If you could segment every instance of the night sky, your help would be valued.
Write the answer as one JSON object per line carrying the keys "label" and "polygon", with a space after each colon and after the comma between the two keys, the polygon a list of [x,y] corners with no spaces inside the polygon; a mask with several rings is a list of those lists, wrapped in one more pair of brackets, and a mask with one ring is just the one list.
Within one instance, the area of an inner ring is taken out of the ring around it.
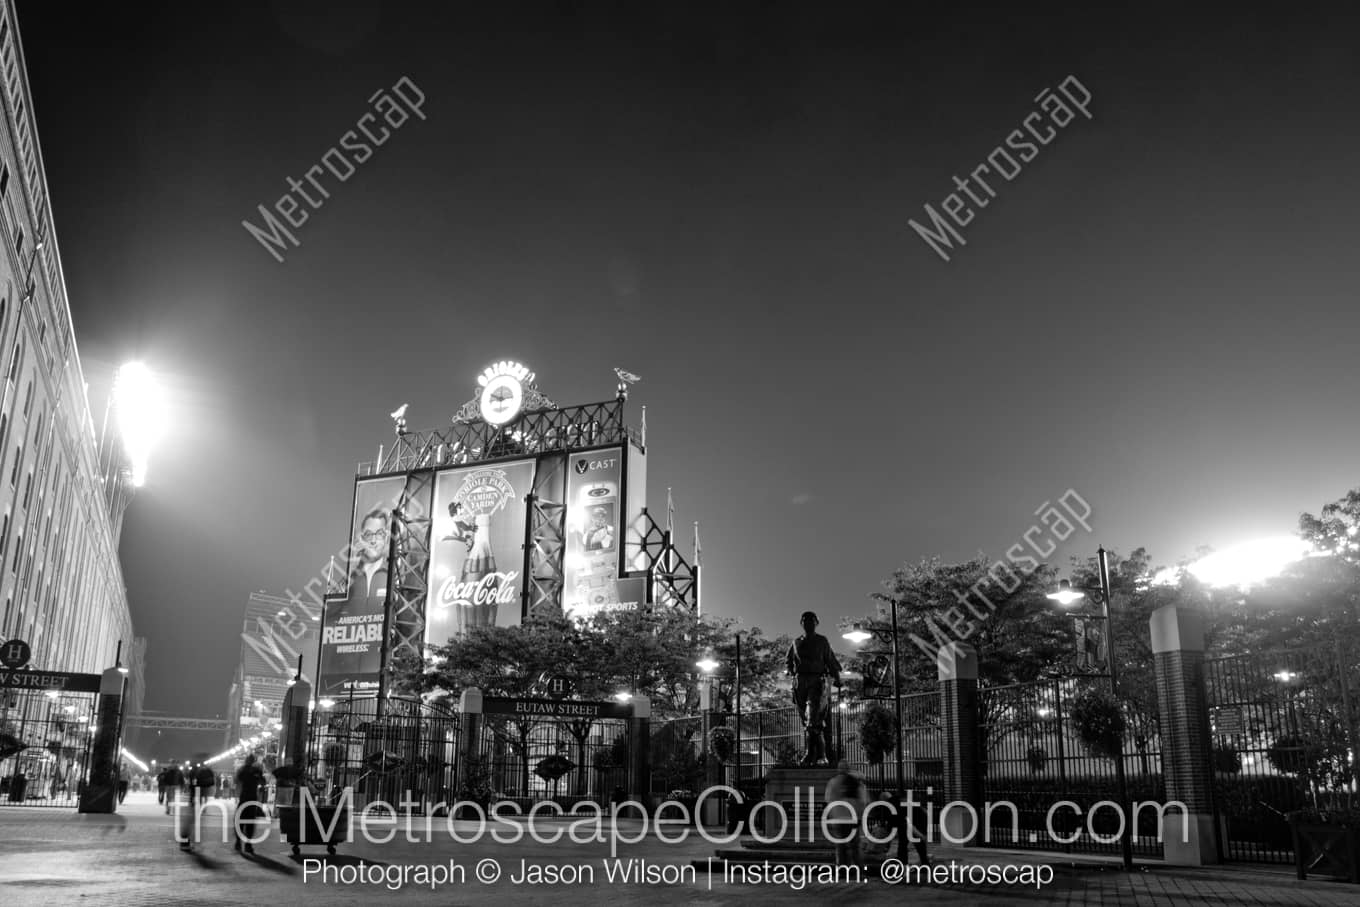
{"label": "night sky", "polygon": [[[1075,535],[1056,557],[1147,546],[1159,562],[1294,528],[1297,517],[1358,484],[1355,374],[1360,66],[1353,26],[1291,5],[1289,21],[1146,7],[1001,10],[765,4],[468,4],[194,3],[69,5],[29,1],[19,17],[77,337],[96,414],[118,362],[142,357],[171,383],[173,427],[128,515],[121,551],[135,624],[149,639],[147,708],[204,716],[224,711],[247,593],[303,586],[347,536],[354,466],[391,440],[390,410],[409,401],[411,428],[444,426],[489,361],[515,357],[536,369],[540,389],[563,405],[611,398],[616,365],[644,376],[629,406],[648,405],[650,502],[658,514],[672,485],[683,532],[702,521],[705,609],[795,634],[800,610],[857,615],[894,566],[925,557],[1001,556],[1035,520],[1034,509],[1072,487],[1093,504],[1095,533]],[[1037,107],[1035,96],[1071,74],[1092,91],[1092,120],[1075,120],[963,230],[967,243],[945,263],[910,229]],[[277,263],[245,229],[370,109],[369,97],[406,76],[425,93],[424,120],[410,119],[295,232],[302,245]]]}

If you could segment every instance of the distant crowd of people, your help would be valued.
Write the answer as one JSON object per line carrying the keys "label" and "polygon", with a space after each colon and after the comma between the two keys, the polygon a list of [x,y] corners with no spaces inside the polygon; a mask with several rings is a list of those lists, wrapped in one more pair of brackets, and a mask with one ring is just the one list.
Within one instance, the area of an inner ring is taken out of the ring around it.
{"label": "distant crowd of people", "polygon": [[[212,799],[215,790],[218,797],[226,798],[237,797],[241,806],[240,822],[236,824],[235,849],[249,854],[255,852],[245,834],[253,824],[266,819],[263,801],[268,796],[265,773],[251,753],[234,776],[228,775],[219,776],[208,765],[172,764],[161,769],[156,776],[158,803],[163,804],[168,816],[183,793],[189,807],[182,819],[193,814],[196,806]],[[191,848],[189,836],[185,834],[181,847],[186,850]]]}
{"label": "distant crowd of people", "polygon": [[190,802],[205,802],[211,799],[215,789],[219,797],[231,797],[235,793],[231,775],[218,776],[208,765],[200,765],[196,768],[190,763],[172,764],[160,769],[155,779],[159,803],[164,805],[166,813],[170,813],[173,804],[183,792]]}

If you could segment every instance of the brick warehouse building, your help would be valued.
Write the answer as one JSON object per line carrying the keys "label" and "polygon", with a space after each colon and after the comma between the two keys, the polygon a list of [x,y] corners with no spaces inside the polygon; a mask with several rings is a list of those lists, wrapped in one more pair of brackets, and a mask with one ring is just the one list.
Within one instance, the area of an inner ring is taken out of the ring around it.
{"label": "brick warehouse building", "polygon": [[123,515],[133,489],[112,427],[102,448],[90,406],[73,330],[14,5],[0,0],[0,204],[0,365],[4,376],[0,391],[0,635],[0,639],[23,639],[31,645],[33,669],[97,673],[112,665],[121,639],[123,663],[131,667],[129,713],[137,712],[142,694],[142,641],[136,640],[117,553]]}

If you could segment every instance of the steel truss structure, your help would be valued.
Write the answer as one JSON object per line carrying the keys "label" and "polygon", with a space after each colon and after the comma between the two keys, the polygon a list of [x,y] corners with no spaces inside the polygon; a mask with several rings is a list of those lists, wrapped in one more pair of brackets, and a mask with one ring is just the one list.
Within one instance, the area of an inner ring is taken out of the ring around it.
{"label": "steel truss structure", "polygon": [[138,727],[142,728],[166,730],[210,731],[227,731],[229,723],[227,719],[209,719],[189,717],[165,716],[150,716],[143,714],[124,718],[124,728]]}
{"label": "steel truss structure", "polygon": [[674,545],[673,532],[659,526],[644,507],[640,518],[644,524],[641,533],[640,553],[646,564],[647,584],[647,603],[654,606],[687,608],[700,614],[699,581],[699,565],[690,563]]}
{"label": "steel truss structure", "polygon": [[497,427],[468,415],[469,405],[465,405],[448,428],[424,431],[406,431],[404,420],[397,421],[397,442],[389,449],[380,449],[376,461],[358,464],[359,477],[472,464],[483,461],[529,457],[614,445],[625,446],[629,444],[645,451],[645,441],[639,433],[624,424],[624,396],[612,400],[572,407],[539,409],[525,412],[512,425]]}
{"label": "steel truss structure", "polygon": [[[534,407],[508,426],[495,427],[477,417],[477,401],[465,403],[446,429],[408,431],[404,417],[396,419],[396,442],[389,448],[379,448],[377,460],[359,464],[357,478],[405,473],[402,504],[394,510],[391,541],[385,666],[381,683],[384,690],[392,662],[424,657],[424,610],[429,591],[427,577],[431,555],[431,514],[435,477],[440,470],[479,463],[534,458],[537,462],[532,493],[528,495],[525,547],[529,562],[522,604],[526,617],[550,617],[562,614],[567,502],[567,467],[569,454],[598,449],[634,447],[645,454],[645,435],[624,424],[625,392],[610,401],[560,408],[531,388],[525,398]],[[699,569],[674,546],[673,533],[659,526],[643,507],[628,563],[635,569],[624,572],[621,579],[645,574],[647,606],[699,609]],[[331,580],[329,593],[339,591]]]}

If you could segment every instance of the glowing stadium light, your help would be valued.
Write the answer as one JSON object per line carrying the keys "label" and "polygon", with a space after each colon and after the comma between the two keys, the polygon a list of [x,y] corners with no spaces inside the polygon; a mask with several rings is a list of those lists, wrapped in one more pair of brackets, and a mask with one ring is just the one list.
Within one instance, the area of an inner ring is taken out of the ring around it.
{"label": "glowing stadium light", "polygon": [[150,454],[165,432],[166,422],[164,394],[151,370],[143,363],[134,361],[126,364],[119,369],[115,378],[113,394],[119,429],[131,465],[133,486],[141,487],[145,481]]}
{"label": "glowing stadium light", "polygon": [[1279,536],[1240,543],[1209,555],[1189,566],[1189,571],[1204,583],[1217,587],[1230,586],[1247,587],[1258,584],[1278,574],[1289,564],[1301,559],[1310,553],[1311,547],[1309,543],[1295,536]]}
{"label": "glowing stadium light", "polygon": [[706,673],[710,673],[716,670],[721,665],[711,655],[707,655],[696,662],[696,666]]}

